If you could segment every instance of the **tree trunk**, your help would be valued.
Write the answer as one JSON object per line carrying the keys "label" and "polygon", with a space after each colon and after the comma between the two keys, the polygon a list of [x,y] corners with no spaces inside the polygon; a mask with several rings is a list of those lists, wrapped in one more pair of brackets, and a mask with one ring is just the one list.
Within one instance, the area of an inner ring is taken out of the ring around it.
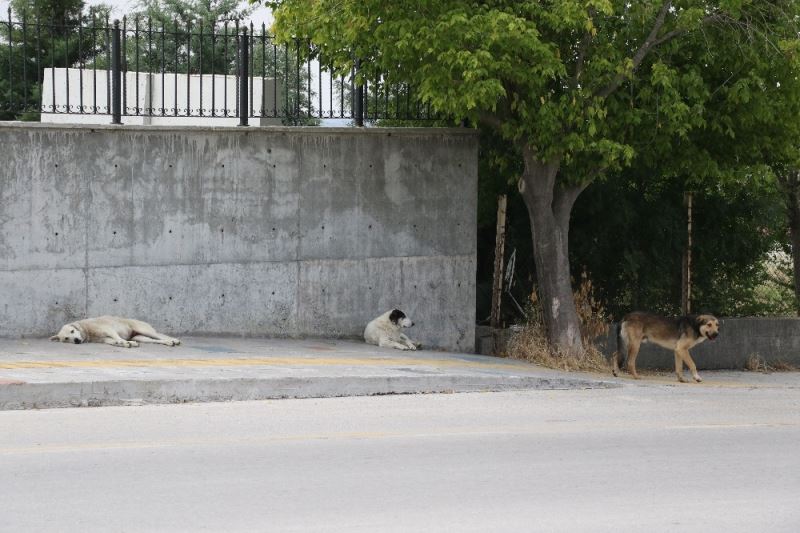
{"label": "tree trunk", "polygon": [[540,300],[543,307],[543,315],[549,341],[551,346],[564,353],[580,353],[583,348],[580,330],[580,324],[576,309],[571,283],[568,250],[568,238],[570,215],[573,204],[585,186],[563,187],[555,184],[561,161],[544,162],[537,160],[530,148],[526,146],[523,150],[525,166],[520,189],[528,210],[532,233],[533,250]]}
{"label": "tree trunk", "polygon": [[793,274],[796,312],[800,317],[800,171],[790,171],[780,178],[786,197],[789,227],[789,232],[792,248]]}

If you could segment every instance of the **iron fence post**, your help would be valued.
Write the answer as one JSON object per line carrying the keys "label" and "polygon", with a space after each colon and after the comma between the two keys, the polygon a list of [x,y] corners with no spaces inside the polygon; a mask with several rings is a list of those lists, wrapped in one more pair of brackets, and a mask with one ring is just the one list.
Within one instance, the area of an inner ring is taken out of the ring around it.
{"label": "iron fence post", "polygon": [[240,56],[239,105],[239,126],[248,126],[249,110],[249,100],[248,96],[249,80],[249,40],[246,26],[244,27],[240,39]]}
{"label": "iron fence post", "polygon": [[120,24],[119,20],[115,20],[113,24],[112,37],[111,77],[112,93],[112,100],[111,104],[112,116],[112,124],[121,124],[121,45]]}
{"label": "iron fence post", "polygon": [[356,82],[354,98],[354,113],[355,125],[362,128],[364,125],[364,114],[363,109],[364,89],[363,84],[357,78],[360,73],[361,61],[360,59],[355,59],[355,68]]}

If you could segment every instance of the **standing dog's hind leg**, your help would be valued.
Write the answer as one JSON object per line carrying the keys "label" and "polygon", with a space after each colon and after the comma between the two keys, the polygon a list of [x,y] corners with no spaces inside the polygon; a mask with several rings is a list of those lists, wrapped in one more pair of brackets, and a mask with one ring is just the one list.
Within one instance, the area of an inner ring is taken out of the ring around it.
{"label": "standing dog's hind leg", "polygon": [[620,370],[619,365],[619,352],[620,351],[616,350],[612,353],[611,357],[612,367],[612,375],[615,377],[619,376],[618,375]]}
{"label": "standing dog's hind leg", "polygon": [[628,346],[627,367],[628,371],[634,379],[640,379],[640,378],[636,370],[636,359],[638,355],[640,347],[640,341],[631,341]]}

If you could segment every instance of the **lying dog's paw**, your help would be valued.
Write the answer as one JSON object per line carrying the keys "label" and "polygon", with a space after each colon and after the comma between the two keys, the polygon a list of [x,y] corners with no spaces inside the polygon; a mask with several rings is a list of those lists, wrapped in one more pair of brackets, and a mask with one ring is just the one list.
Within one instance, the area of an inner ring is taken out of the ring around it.
{"label": "lying dog's paw", "polygon": [[125,346],[129,348],[134,347],[138,347],[139,345],[140,344],[136,341],[126,341],[126,345]]}

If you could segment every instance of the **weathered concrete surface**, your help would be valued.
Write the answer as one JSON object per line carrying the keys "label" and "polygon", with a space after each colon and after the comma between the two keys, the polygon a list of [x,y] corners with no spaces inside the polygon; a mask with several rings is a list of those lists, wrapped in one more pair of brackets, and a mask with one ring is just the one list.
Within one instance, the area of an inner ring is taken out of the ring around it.
{"label": "weathered concrete surface", "polygon": [[74,126],[9,123],[0,125],[4,161],[0,176],[0,337],[51,335],[62,323],[87,316],[113,314],[143,318],[168,333],[344,337],[360,335],[366,322],[393,306],[402,308],[417,322],[416,337],[427,346],[472,352],[474,339],[477,167],[477,136],[463,129],[201,128]]}
{"label": "weathered concrete surface", "polygon": [[[706,341],[691,349],[691,355],[699,369],[742,369],[753,354],[770,363],[783,362],[800,367],[800,318],[721,318],[720,335],[714,342]],[[674,357],[673,352],[651,344],[643,344],[637,360],[637,368],[666,369],[674,369]],[[604,353],[609,354],[617,347],[615,325],[611,326],[609,335],[604,341]]]}
{"label": "weathered concrete surface", "polygon": [[187,337],[179,347],[149,345],[128,349],[98,344],[71,345],[40,340],[0,340],[0,410],[65,407],[295,398],[354,396],[385,394],[586,388],[618,386],[603,377],[570,375],[541,368],[524,362],[465,354],[427,351],[405,352],[345,341]]}

